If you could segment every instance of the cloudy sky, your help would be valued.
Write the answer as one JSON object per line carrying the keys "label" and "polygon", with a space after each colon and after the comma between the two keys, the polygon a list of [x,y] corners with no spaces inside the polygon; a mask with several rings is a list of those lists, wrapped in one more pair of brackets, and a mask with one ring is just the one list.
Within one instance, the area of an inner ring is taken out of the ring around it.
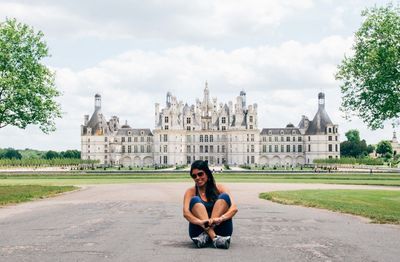
{"label": "cloudy sky", "polygon": [[388,122],[384,130],[370,131],[358,118],[348,122],[340,111],[340,93],[339,84],[334,78],[337,66],[346,54],[351,54],[352,37],[362,22],[360,11],[367,7],[386,4],[386,1],[354,0],[199,0],[185,1],[181,0],[111,1],[40,0],[36,1],[0,0],[0,21],[13,17],[43,32],[52,56],[44,62],[56,72],[56,84],[63,94],[59,99],[64,113],[63,118],[57,121],[57,131],[46,136],[35,126],[22,130],[8,126],[0,130],[0,148],[8,147],[63,150],[80,148],[80,128],[85,114],[92,114],[94,109],[94,94],[102,94],[102,110],[107,119],[114,115],[136,128],[154,128],[154,102],[164,105],[166,92],[170,91],[180,100],[191,104],[203,96],[204,82],[208,81],[211,97],[217,97],[219,102],[234,100],[241,90],[246,90],[248,103],[257,103],[259,107],[259,128],[282,127],[289,123],[298,124],[302,114],[312,119],[317,110],[317,93],[323,91],[326,95],[326,108],[333,122],[339,124],[343,141],[346,130],[357,128],[369,144],[391,138],[393,130]]}

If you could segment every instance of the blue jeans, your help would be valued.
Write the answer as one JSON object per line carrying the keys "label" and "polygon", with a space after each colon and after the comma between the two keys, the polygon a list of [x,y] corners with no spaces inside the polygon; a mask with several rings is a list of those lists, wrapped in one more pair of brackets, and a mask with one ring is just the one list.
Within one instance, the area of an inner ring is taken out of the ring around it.
{"label": "blue jeans", "polygon": [[[231,236],[233,231],[233,226],[232,219],[230,219],[223,222],[219,225],[215,226],[214,230],[217,235],[224,236]],[[211,217],[211,215],[215,202],[206,202],[202,200],[199,196],[195,196],[191,198],[191,199],[189,207],[189,210],[192,211],[193,206],[198,203],[204,205],[207,211],[208,215],[208,217]],[[196,237],[201,234],[204,230],[202,227],[191,223],[189,223],[189,234],[190,238]],[[218,197],[218,200],[221,199],[225,201],[229,208],[231,205],[231,201],[229,195],[225,193],[221,193]]]}

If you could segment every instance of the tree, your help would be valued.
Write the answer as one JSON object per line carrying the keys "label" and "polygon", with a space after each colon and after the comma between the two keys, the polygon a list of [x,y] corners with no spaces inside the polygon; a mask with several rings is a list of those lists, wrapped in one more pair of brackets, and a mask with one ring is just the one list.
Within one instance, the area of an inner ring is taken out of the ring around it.
{"label": "tree", "polygon": [[345,133],[345,135],[348,141],[357,143],[360,142],[360,135],[358,130],[357,129],[353,129],[348,131]]}
{"label": "tree", "polygon": [[358,130],[357,129],[353,129],[346,132],[345,135],[347,139],[347,141],[342,142],[340,146],[340,151],[342,156],[349,157],[361,157],[366,156],[369,154],[369,150],[367,144],[365,140],[360,140],[360,135]]}
{"label": "tree", "polygon": [[22,157],[22,156],[19,151],[12,148],[7,148],[9,149],[5,149],[2,153],[0,157],[0,158],[11,159],[21,159]]}
{"label": "tree", "polygon": [[385,155],[386,153],[390,153],[391,156],[393,152],[392,146],[390,142],[386,140],[382,140],[384,141],[381,141],[377,144],[376,151],[378,154]]}
{"label": "tree", "polygon": [[46,152],[44,156],[45,159],[51,159],[58,158],[60,157],[59,153],[55,151],[50,150]]}
{"label": "tree", "polygon": [[60,156],[63,158],[75,158],[80,159],[81,155],[80,151],[76,150],[67,150],[62,152],[61,151]]}
{"label": "tree", "polygon": [[40,31],[36,33],[32,27],[18,22],[14,19],[8,19],[0,24],[0,128],[10,125],[25,129],[30,124],[39,125],[40,129],[45,133],[56,130],[54,120],[61,117],[61,110],[60,106],[54,99],[61,94],[56,88],[54,81],[54,74],[40,61],[49,56],[47,46],[43,39],[43,33]]}
{"label": "tree", "polygon": [[371,129],[383,128],[385,120],[392,120],[394,124],[396,120],[400,115],[400,10],[399,6],[394,7],[391,3],[384,7],[374,7],[369,9],[365,9],[361,15],[366,18],[361,27],[355,34],[355,42],[353,46],[354,55],[350,57],[345,57],[339,66],[336,75],[336,79],[341,81],[342,103],[341,108],[348,120],[353,115],[360,117]]}

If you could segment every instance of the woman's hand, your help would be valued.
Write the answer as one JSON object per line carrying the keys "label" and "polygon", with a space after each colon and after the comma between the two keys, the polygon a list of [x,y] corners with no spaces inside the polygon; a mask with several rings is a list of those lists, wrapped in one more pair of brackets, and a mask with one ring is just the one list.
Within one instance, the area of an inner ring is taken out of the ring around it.
{"label": "woman's hand", "polygon": [[212,220],[212,224],[216,225],[220,225],[224,220],[223,217],[220,217],[211,219]]}
{"label": "woman's hand", "polygon": [[212,225],[212,221],[211,219],[208,219],[204,220],[199,220],[197,224],[198,225],[202,227],[202,228],[206,230]]}

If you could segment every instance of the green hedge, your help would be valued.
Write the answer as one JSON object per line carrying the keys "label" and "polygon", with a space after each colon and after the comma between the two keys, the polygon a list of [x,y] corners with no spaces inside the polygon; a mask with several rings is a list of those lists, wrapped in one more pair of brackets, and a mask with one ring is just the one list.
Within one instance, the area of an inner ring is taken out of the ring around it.
{"label": "green hedge", "polygon": [[356,164],[365,165],[384,165],[384,161],[382,159],[378,158],[375,159],[371,158],[361,158],[347,157],[343,157],[339,159],[334,158],[328,159],[315,159],[313,162],[316,164],[347,164],[358,165]]}
{"label": "green hedge", "polygon": [[84,160],[73,158],[66,158],[44,159],[38,159],[29,158],[25,159],[0,159],[0,167],[28,167],[51,166],[74,166],[82,164],[89,164],[89,165],[98,163],[98,160]]}

